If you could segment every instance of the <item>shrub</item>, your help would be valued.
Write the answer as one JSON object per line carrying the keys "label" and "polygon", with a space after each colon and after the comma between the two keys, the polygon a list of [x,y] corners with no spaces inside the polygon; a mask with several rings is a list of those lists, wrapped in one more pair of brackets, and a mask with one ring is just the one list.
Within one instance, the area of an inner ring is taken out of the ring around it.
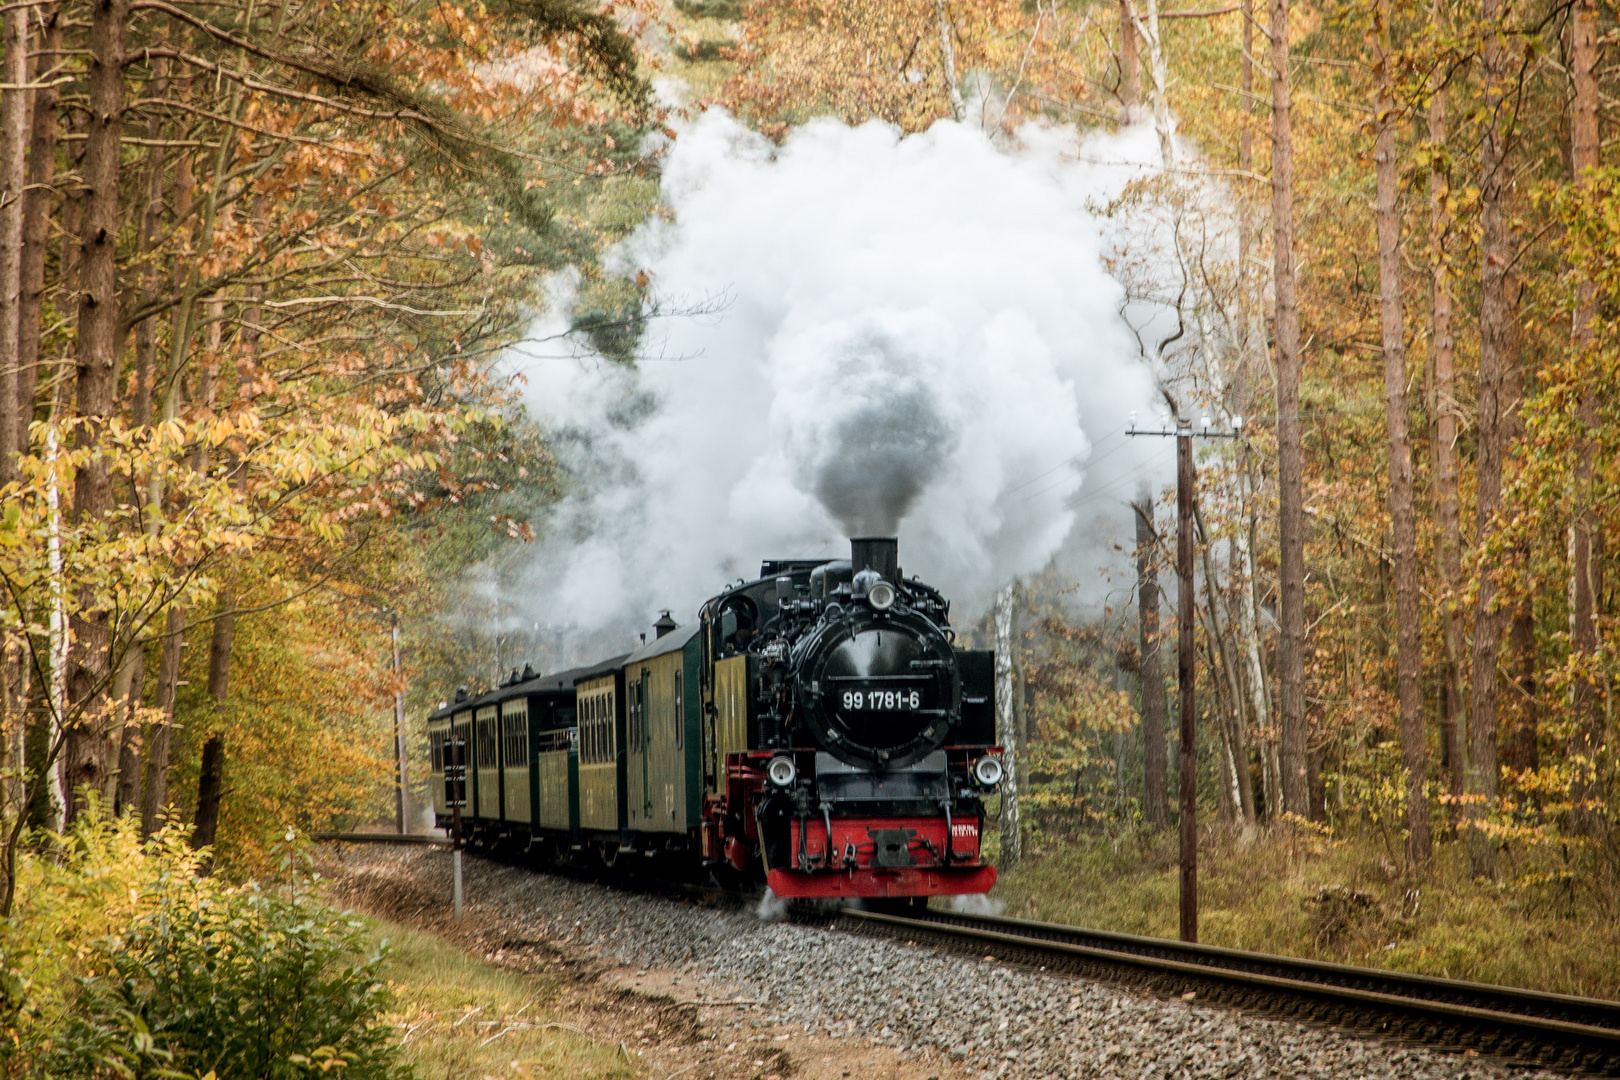
{"label": "shrub", "polygon": [[[92,815],[63,840],[67,855],[60,866],[30,866],[34,900],[6,930],[0,992],[16,1037],[0,1045],[0,1075],[23,1077],[214,1077],[277,1080],[332,1072],[352,1080],[403,1077],[391,1031],[382,1018],[389,996],[377,973],[383,953],[358,920],[321,905],[298,883],[274,893],[197,876],[195,857],[169,832],[143,846],[129,842],[132,825]],[[107,908],[120,908],[128,920],[87,941],[62,916],[76,914],[103,924]],[[59,902],[75,888],[103,900],[102,911]],[[22,973],[35,968],[69,975],[57,989]],[[104,886],[112,881],[128,890],[120,897]]]}

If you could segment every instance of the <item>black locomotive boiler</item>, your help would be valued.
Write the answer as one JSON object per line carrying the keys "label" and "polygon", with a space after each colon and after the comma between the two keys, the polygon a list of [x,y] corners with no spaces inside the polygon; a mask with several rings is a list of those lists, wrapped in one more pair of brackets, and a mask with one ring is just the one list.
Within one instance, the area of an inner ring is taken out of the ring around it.
{"label": "black locomotive boiler", "polygon": [[682,629],[666,614],[656,625],[657,637],[634,652],[584,668],[537,677],[526,669],[481,697],[459,695],[429,718],[436,816],[442,828],[458,818],[475,846],[520,845],[550,862],[592,858],[621,870],[631,856],[676,862],[735,887],[769,886],[779,897],[908,897],[986,892],[996,873],[980,856],[985,798],[1001,781],[1002,767],[994,740],[993,653],[956,647],[947,602],[937,590],[901,573],[895,539],[854,539],[849,560],[767,560],[758,579],[728,588],[702,605],[695,623]]}

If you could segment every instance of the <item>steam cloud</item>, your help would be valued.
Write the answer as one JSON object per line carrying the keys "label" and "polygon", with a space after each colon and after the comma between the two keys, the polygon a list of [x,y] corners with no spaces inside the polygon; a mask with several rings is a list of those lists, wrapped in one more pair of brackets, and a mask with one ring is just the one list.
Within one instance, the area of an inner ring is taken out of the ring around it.
{"label": "steam cloud", "polygon": [[[560,505],[522,585],[528,620],[575,630],[568,653],[622,645],[662,607],[684,621],[727,581],[756,575],[761,557],[847,556],[849,535],[899,535],[905,573],[922,575],[970,609],[1013,575],[1040,570],[1068,545],[1095,549],[1098,516],[1125,519],[1115,500],[1086,499],[1101,481],[1128,499],[1163,448],[1117,437],[1131,411],[1155,412],[1153,381],[1120,314],[1124,294],[1100,262],[1104,219],[1093,209],[1140,171],[1085,164],[1085,158],[1152,161],[1151,132],[1083,142],[1071,132],[1030,129],[1015,152],[1000,150],[976,130],[948,122],[904,139],[889,126],[813,121],[777,148],[713,110],[683,130],[666,161],[662,192],[674,219],[645,225],[619,251],[620,270],[650,272],[656,298],[673,308],[723,294],[729,302],[719,314],[660,322],[644,343],[637,367],[519,352],[512,360],[528,377],[527,406],[551,431],[579,492]],[[536,338],[565,328],[570,282],[559,278],[552,311],[536,327]],[[1083,468],[1095,442],[1106,436],[1106,473]]]}

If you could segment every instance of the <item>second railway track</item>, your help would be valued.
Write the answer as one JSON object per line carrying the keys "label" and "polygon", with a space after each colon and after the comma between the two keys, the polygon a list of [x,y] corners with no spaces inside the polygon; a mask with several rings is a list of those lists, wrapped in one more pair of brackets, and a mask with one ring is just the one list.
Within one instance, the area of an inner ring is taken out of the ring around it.
{"label": "second railway track", "polygon": [[917,918],[843,909],[835,925],[853,932],[929,944],[1131,986],[1170,996],[1195,995],[1197,1000],[1410,1040],[1432,1047],[1479,1052],[1510,1062],[1620,1077],[1620,1003],[1292,958],[1009,918],[933,911]]}

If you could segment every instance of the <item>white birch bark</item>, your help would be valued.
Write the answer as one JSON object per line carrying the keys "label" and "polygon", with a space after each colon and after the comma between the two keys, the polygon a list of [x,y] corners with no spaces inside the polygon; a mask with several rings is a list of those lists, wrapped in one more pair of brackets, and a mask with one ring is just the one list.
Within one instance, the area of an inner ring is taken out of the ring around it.
{"label": "white birch bark", "polygon": [[1016,724],[1012,626],[1017,585],[1011,584],[999,591],[996,597],[993,617],[996,637],[995,670],[995,694],[997,739],[1003,748],[1004,775],[1001,786],[1002,804],[1000,823],[1001,849],[1001,867],[1015,866],[1021,858],[1019,803],[1018,733]]}

